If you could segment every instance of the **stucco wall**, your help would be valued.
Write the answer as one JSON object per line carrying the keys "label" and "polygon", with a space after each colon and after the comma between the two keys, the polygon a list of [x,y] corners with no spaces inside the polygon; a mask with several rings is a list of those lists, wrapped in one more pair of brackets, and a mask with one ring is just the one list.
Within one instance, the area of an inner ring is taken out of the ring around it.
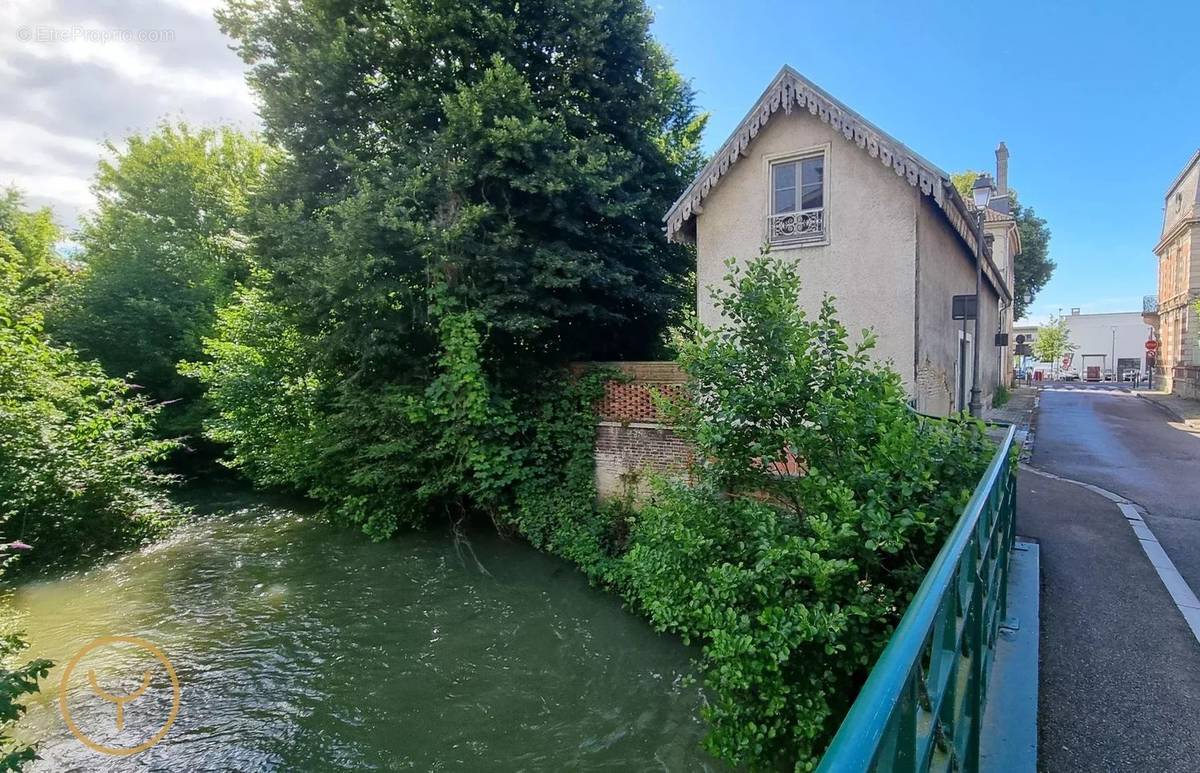
{"label": "stucco wall", "polygon": [[747,151],[749,156],[739,161],[705,200],[703,213],[697,217],[697,244],[698,314],[709,326],[719,322],[708,288],[721,284],[727,258],[743,260],[757,254],[765,241],[769,190],[767,158],[827,145],[827,245],[772,249],[774,253],[795,261],[804,282],[800,306],[815,313],[825,292],[835,295],[840,319],[856,340],[863,328],[874,328],[879,338],[875,357],[891,361],[913,391],[915,246],[914,211],[919,191],[804,109],[775,115]]}
{"label": "stucco wall", "polygon": [[1140,311],[1123,313],[1071,314],[1065,317],[1069,333],[1069,341],[1077,347],[1073,353],[1072,367],[1082,378],[1086,377],[1085,364],[1098,365],[1103,362],[1102,368],[1116,372],[1116,361],[1123,359],[1136,359],[1141,366],[1144,359],[1144,344],[1153,329],[1143,321]]}
{"label": "stucco wall", "polygon": [[[954,295],[972,294],[975,290],[975,268],[959,238],[930,199],[923,197],[919,203],[917,223],[918,335],[919,358],[916,364],[917,410],[942,416],[957,408],[966,408],[954,404],[958,388],[955,378],[959,336],[963,322],[952,320],[952,300]],[[1000,374],[1000,363],[994,339],[998,323],[998,295],[984,278],[980,322],[980,385],[984,407],[989,405]],[[974,334],[974,322],[967,320],[967,332]],[[968,360],[965,367],[971,372],[972,363]]]}

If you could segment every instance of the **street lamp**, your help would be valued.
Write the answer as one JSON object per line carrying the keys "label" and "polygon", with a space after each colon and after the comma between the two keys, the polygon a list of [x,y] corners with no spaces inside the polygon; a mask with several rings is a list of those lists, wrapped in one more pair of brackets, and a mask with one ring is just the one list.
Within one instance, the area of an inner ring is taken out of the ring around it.
{"label": "street lamp", "polygon": [[980,355],[980,316],[983,306],[980,295],[982,280],[982,265],[986,250],[984,235],[984,213],[994,192],[994,188],[990,176],[981,173],[976,179],[972,187],[972,196],[976,211],[975,230],[977,249],[975,289],[975,309],[973,359],[973,375],[969,406],[970,414],[974,417],[982,417],[981,392],[979,383]]}

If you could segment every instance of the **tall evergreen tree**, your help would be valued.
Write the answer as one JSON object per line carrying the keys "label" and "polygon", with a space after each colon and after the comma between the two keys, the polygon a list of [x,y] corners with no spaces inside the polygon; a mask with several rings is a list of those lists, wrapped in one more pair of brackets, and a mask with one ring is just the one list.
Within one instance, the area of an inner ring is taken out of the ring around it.
{"label": "tall evergreen tree", "polygon": [[641,0],[608,0],[457,3],[446,0],[234,0],[218,17],[249,67],[268,134],[291,154],[262,215],[264,259],[280,297],[293,309],[303,330],[320,331],[337,368],[365,382],[422,379],[435,343],[426,312],[429,286],[444,283],[458,301],[479,311],[490,328],[489,345],[501,363],[516,366],[578,358],[648,355],[663,327],[689,302],[682,295],[691,256],[662,237],[661,216],[701,161],[697,143],[705,120],[696,113],[691,90],[648,34],[650,14]]}

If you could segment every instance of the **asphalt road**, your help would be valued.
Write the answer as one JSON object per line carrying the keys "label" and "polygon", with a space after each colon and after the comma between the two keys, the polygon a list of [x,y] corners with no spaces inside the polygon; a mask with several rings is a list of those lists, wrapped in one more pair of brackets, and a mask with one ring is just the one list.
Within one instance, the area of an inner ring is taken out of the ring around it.
{"label": "asphalt road", "polygon": [[[1039,539],[1042,571],[1039,708],[1039,768],[1048,771],[1200,771],[1200,647],[1121,512],[1112,502],[1079,486],[1022,471],[1018,486],[1018,533]],[[1060,476],[1089,482],[1129,498],[1149,510],[1146,520],[1191,585],[1200,565],[1200,438],[1173,425],[1159,409],[1132,394],[1093,388],[1069,387],[1042,391],[1032,465]]]}
{"label": "asphalt road", "polygon": [[1144,507],[1149,512],[1146,521],[1193,590],[1200,591],[1200,432],[1175,421],[1160,408],[1130,392],[1100,385],[1070,384],[1042,391],[1032,464],[1070,479],[1088,482],[1119,494]]}

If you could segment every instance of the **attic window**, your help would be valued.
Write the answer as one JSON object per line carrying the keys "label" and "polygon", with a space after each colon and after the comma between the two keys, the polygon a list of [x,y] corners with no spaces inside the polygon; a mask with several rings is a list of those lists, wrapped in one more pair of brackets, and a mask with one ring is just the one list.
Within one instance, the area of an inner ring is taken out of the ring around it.
{"label": "attic window", "polygon": [[822,152],[814,155],[777,161],[770,164],[770,213],[767,219],[768,241],[772,244],[784,244],[823,241],[826,234],[825,204],[826,200],[826,155]]}

